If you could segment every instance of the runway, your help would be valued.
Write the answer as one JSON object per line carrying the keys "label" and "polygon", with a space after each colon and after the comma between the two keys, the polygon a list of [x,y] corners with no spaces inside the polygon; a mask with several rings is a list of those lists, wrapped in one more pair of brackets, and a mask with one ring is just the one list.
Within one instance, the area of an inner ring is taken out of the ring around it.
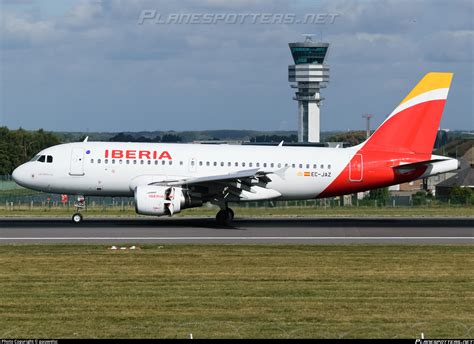
{"label": "runway", "polygon": [[366,243],[385,244],[474,244],[474,218],[243,218],[235,219],[232,227],[226,228],[218,227],[213,218],[161,218],[157,219],[141,218],[118,219],[114,218],[88,218],[80,225],[72,224],[69,219],[49,218],[0,218],[0,244],[25,243],[72,243],[89,244],[94,243],[111,244],[130,243],[141,244],[145,243],[216,244],[220,243],[235,244],[358,244]]}

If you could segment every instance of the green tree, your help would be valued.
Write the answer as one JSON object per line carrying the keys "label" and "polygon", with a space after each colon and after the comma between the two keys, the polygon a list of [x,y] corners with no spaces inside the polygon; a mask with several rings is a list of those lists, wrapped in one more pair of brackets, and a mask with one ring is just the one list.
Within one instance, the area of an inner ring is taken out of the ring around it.
{"label": "green tree", "polygon": [[41,129],[37,131],[27,131],[21,128],[17,130],[10,130],[5,127],[0,127],[0,175],[11,174],[14,169],[21,164],[27,161],[37,153],[43,149],[60,143],[59,138],[55,135]]}
{"label": "green tree", "polygon": [[326,142],[346,142],[353,146],[365,141],[366,137],[366,132],[364,131],[349,131],[347,132],[334,134],[326,138]]}
{"label": "green tree", "polygon": [[417,191],[412,197],[413,206],[414,205],[426,205],[428,196],[426,192],[424,191]]}
{"label": "green tree", "polygon": [[172,143],[181,142],[182,140],[182,138],[177,134],[167,133],[162,136],[161,141],[164,143]]}
{"label": "green tree", "polygon": [[369,193],[365,198],[365,199],[372,200],[376,200],[378,205],[386,205],[389,199],[389,193],[388,188],[377,188],[379,189],[374,189],[369,191]]}
{"label": "green tree", "polygon": [[474,195],[471,189],[467,187],[454,186],[450,192],[449,197],[451,203],[456,204],[468,204],[472,203],[474,199]]}

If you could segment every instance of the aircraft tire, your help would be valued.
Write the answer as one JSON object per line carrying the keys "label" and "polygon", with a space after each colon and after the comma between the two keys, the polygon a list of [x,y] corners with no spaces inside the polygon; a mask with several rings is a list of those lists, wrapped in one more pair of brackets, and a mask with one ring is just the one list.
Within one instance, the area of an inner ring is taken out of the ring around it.
{"label": "aircraft tire", "polygon": [[74,213],[76,214],[73,214],[72,218],[72,222],[76,224],[78,224],[82,222],[83,221],[83,217],[82,214],[78,213]]}
{"label": "aircraft tire", "polygon": [[229,212],[232,220],[234,219],[234,215],[235,215],[233,210],[230,208],[225,209]]}
{"label": "aircraft tire", "polygon": [[232,213],[226,209],[222,210],[221,210],[217,213],[216,218],[217,223],[222,226],[230,226],[232,222]]}

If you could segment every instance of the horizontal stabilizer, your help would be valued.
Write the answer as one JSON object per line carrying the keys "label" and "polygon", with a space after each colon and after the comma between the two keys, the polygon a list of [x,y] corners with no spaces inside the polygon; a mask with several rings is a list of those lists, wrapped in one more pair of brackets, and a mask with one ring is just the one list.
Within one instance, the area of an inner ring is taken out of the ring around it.
{"label": "horizontal stabilizer", "polygon": [[392,167],[396,173],[401,174],[407,174],[413,171],[422,168],[426,168],[420,178],[424,178],[430,176],[455,170],[460,168],[460,164],[459,160],[450,158],[444,159],[435,159],[406,164],[401,165]]}
{"label": "horizontal stabilizer", "polygon": [[393,169],[398,170],[411,170],[419,168],[423,166],[426,166],[432,163],[439,162],[447,159],[434,159],[432,160],[420,161],[420,162],[405,164],[394,166],[392,166]]}

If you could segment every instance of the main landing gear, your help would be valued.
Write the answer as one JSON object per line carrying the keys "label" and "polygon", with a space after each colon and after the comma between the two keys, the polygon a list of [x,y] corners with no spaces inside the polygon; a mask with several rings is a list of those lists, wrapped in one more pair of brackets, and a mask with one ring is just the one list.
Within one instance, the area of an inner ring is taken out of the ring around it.
{"label": "main landing gear", "polygon": [[216,221],[218,225],[225,226],[230,226],[234,217],[234,211],[226,206],[217,213],[216,217]]}
{"label": "main landing gear", "polygon": [[76,213],[73,214],[72,218],[72,222],[76,224],[78,224],[82,222],[83,221],[83,217],[79,210],[83,209],[85,206],[85,197],[83,196],[77,196],[76,203],[75,201],[74,205],[76,209]]}

